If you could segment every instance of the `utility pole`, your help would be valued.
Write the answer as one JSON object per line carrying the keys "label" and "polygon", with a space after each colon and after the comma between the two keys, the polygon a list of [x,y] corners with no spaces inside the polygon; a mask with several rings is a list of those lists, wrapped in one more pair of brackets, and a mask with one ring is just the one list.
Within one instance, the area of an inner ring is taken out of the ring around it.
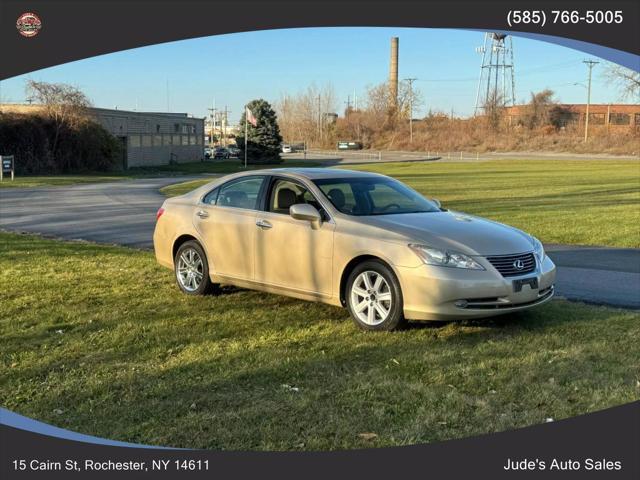
{"label": "utility pole", "polygon": [[216,114],[217,110],[214,105],[213,109],[212,107],[207,109],[210,113],[211,122],[210,123],[210,146],[213,147],[213,139],[215,131],[216,121]]}
{"label": "utility pole", "polygon": [[600,62],[597,61],[587,60],[582,61],[587,65],[589,70],[588,73],[587,101],[585,115],[585,123],[584,142],[588,142],[589,111],[590,107],[591,91],[592,71],[594,66]]}
{"label": "utility pole", "polygon": [[345,116],[348,116],[351,110],[351,97],[349,96],[347,96],[347,100],[345,103],[346,105]]}
{"label": "utility pole", "polygon": [[227,144],[227,132],[228,118],[228,114],[232,112],[228,110],[227,105],[225,105],[224,112],[223,136],[224,140],[224,145],[226,148]]}
{"label": "utility pole", "polygon": [[413,87],[412,89],[413,82],[417,80],[417,78],[408,78],[404,79],[409,83],[409,105],[410,109],[409,114],[410,138],[410,143],[414,142],[413,141]]}

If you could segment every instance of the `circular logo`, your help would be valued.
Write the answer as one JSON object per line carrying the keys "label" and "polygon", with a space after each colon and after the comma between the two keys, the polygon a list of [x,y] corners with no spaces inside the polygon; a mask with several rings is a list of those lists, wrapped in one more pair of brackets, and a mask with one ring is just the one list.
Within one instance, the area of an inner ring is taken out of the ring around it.
{"label": "circular logo", "polygon": [[518,259],[513,262],[513,265],[516,270],[520,270],[524,269],[524,262],[520,259]]}
{"label": "circular logo", "polygon": [[16,27],[20,34],[26,37],[32,37],[38,34],[42,26],[42,23],[39,17],[35,13],[27,12],[19,16],[16,22]]}

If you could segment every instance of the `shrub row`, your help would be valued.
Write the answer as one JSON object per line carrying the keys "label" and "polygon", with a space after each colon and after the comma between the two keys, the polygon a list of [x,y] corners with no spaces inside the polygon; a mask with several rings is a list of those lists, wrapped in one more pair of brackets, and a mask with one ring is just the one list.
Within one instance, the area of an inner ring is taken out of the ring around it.
{"label": "shrub row", "polygon": [[0,155],[15,155],[16,174],[44,174],[77,173],[93,171],[109,171],[121,164],[122,147],[116,138],[100,125],[88,119],[60,124],[56,142],[56,133],[58,129],[54,120],[43,114],[0,113]]}

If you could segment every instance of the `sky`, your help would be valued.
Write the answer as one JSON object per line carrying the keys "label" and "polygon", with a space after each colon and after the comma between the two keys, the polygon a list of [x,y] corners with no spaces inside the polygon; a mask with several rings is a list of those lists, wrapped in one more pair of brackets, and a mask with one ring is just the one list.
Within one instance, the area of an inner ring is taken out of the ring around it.
{"label": "sky", "polygon": [[[293,94],[304,90],[310,85],[332,85],[337,94],[336,110],[342,115],[348,96],[363,98],[368,87],[387,81],[391,36],[398,36],[400,40],[399,78],[416,77],[415,85],[425,102],[415,114],[416,119],[431,110],[466,116],[473,113],[481,59],[475,48],[482,45],[484,34],[477,31],[417,28],[305,28],[236,33],[167,43],[103,55],[37,71],[1,81],[0,102],[25,102],[24,86],[27,79],[71,84],[80,88],[97,107],[127,110],[185,112],[198,117],[206,117],[208,107],[229,108],[229,123],[236,123],[246,103],[257,97],[275,103],[284,93]],[[516,102],[527,101],[531,92],[549,88],[555,91],[557,100],[566,103],[586,103],[587,66],[581,62],[592,57],[582,52],[540,41],[513,37]],[[594,68],[591,103],[615,103],[620,101],[618,90],[606,83],[603,73],[606,62],[602,61]]]}

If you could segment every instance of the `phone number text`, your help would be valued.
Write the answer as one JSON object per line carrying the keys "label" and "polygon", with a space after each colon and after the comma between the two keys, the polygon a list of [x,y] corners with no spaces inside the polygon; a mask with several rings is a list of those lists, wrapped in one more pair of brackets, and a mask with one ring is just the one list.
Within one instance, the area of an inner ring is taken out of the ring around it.
{"label": "phone number text", "polygon": [[550,21],[554,24],[577,24],[581,23],[590,24],[619,24],[623,23],[623,10],[588,10],[584,11],[572,10],[553,10],[549,11],[541,10],[510,10],[507,15],[507,22],[510,28],[516,25],[526,25],[531,24],[543,27]]}

